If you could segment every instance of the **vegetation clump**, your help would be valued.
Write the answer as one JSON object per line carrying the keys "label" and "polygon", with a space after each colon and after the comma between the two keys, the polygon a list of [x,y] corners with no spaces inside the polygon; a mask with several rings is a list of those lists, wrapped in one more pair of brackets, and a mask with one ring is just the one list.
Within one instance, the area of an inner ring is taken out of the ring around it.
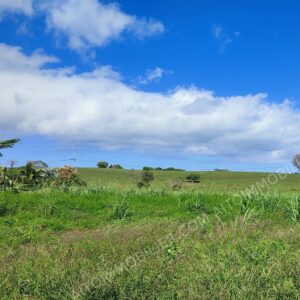
{"label": "vegetation clump", "polygon": [[119,164],[113,164],[109,166],[109,168],[114,169],[125,169]]}
{"label": "vegetation clump", "polygon": [[148,188],[150,186],[154,179],[154,176],[152,172],[147,170],[142,172],[141,171],[140,177],[137,183],[138,188],[144,188],[144,187]]}
{"label": "vegetation clump", "polygon": [[[0,149],[4,149],[11,148],[17,143],[21,140],[17,139],[9,139],[11,140],[6,140],[0,141]],[[3,156],[1,152],[0,153],[0,157],[2,157]]]}
{"label": "vegetation clump", "polygon": [[80,179],[78,170],[77,169],[70,166],[64,166],[63,168],[59,168],[57,171],[57,176],[55,182],[56,185],[68,186],[69,187],[75,185],[81,186],[85,186],[87,184],[82,180]]}
{"label": "vegetation clump", "polygon": [[104,161],[100,161],[97,163],[97,167],[100,168],[108,168],[109,165],[108,162]]}
{"label": "vegetation clump", "polygon": [[186,180],[187,182],[198,183],[200,182],[200,175],[195,173],[192,173],[186,176]]}
{"label": "vegetation clump", "polygon": [[124,200],[117,202],[114,206],[112,212],[112,218],[114,219],[121,220],[125,219],[125,218],[130,216],[132,213],[130,209],[129,203],[125,200]]}

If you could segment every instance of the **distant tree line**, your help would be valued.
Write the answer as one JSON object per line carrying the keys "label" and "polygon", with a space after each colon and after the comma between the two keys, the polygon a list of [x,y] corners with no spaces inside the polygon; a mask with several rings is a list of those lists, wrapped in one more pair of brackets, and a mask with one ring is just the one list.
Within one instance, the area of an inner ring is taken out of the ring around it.
{"label": "distant tree line", "polygon": [[142,169],[145,171],[157,170],[162,171],[184,171],[186,170],[182,169],[172,167],[164,168],[159,167],[153,168],[155,167],[144,166]]}
{"label": "distant tree line", "polygon": [[104,161],[99,161],[97,164],[97,166],[98,168],[102,168],[107,169],[105,168],[118,169],[125,169],[119,164],[109,164],[108,162]]}

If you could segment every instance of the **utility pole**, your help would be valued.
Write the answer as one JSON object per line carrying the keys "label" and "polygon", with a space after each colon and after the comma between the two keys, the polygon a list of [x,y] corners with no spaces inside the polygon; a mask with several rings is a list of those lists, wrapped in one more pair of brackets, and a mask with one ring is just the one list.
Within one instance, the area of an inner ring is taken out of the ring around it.
{"label": "utility pole", "polygon": [[71,160],[73,161],[73,166],[76,167],[76,153],[75,144],[76,143],[72,142],[72,156]]}

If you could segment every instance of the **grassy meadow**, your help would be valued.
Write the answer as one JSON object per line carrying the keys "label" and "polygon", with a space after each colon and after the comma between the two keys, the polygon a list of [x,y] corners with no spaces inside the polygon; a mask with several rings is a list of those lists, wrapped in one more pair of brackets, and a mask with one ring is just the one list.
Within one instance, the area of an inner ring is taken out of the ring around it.
{"label": "grassy meadow", "polygon": [[[201,180],[200,184],[182,183],[187,173],[176,171],[154,171],[155,180],[149,189],[137,189],[136,184],[139,171],[122,170],[80,169],[81,178],[88,182],[87,187],[76,187],[65,190],[45,189],[27,192],[15,193],[6,191],[0,192],[0,299],[207,299],[300,299],[300,175],[290,175],[256,193],[245,192],[250,187],[269,177],[268,173],[200,172]],[[180,180],[182,189],[174,191],[171,186]]]}

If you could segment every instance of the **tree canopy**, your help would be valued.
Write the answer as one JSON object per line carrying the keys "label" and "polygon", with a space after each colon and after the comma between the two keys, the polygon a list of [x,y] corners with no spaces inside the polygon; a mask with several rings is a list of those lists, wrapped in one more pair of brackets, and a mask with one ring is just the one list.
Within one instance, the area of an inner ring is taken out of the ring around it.
{"label": "tree canopy", "polygon": [[[0,141],[0,149],[12,148],[16,143],[20,141],[19,139],[12,139],[8,140],[4,140]],[[1,152],[0,153],[0,157],[2,157],[3,156]]]}

